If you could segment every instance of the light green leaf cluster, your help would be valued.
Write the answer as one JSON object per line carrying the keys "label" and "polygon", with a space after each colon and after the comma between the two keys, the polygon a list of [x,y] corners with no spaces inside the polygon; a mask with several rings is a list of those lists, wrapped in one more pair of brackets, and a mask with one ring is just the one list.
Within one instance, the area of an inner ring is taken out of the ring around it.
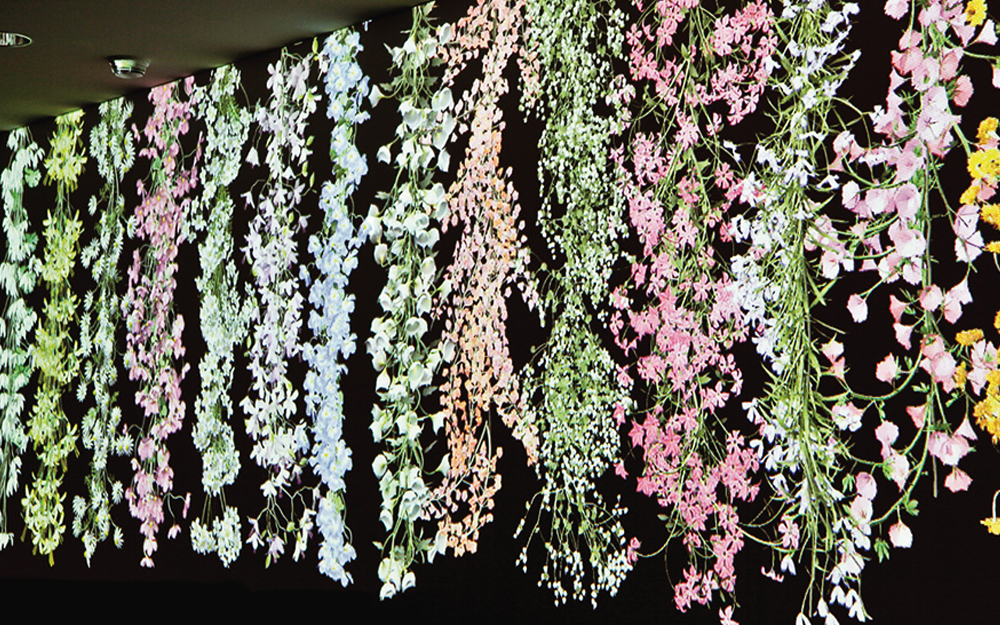
{"label": "light green leaf cluster", "polygon": [[[542,295],[542,308],[552,333],[531,370],[522,379],[542,443],[538,471],[545,485],[537,498],[541,506],[520,559],[526,564],[528,546],[535,535],[546,534],[547,561],[541,577],[554,592],[556,603],[589,597],[594,604],[601,590],[614,594],[629,568],[619,507],[609,506],[594,485],[619,457],[619,435],[612,416],[616,405],[629,406],[628,392],[616,382],[616,366],[596,333],[595,318],[606,316],[609,278],[619,252],[617,241],[625,233],[623,196],[616,190],[609,157],[612,120],[595,113],[609,92],[612,76],[611,60],[622,48],[624,15],[610,2],[602,0],[566,0],[557,2],[535,1],[527,3],[525,57],[538,65],[523,70],[523,108],[538,115],[545,125],[539,144],[542,205],[538,220],[552,257],[565,259],[560,267],[543,268],[547,290]],[[584,547],[593,579],[587,581],[582,561]],[[542,521],[544,516],[551,516],[551,524]],[[572,580],[568,591],[563,580]]]}
{"label": "light green leaf cluster", "polygon": [[121,98],[100,104],[101,121],[91,130],[89,149],[105,181],[99,196],[92,196],[88,208],[89,215],[97,217],[95,235],[81,252],[82,265],[90,270],[96,287],[84,297],[79,346],[81,373],[77,395],[81,403],[91,391],[95,403],[84,416],[81,431],[83,446],[93,452],[89,474],[86,479],[87,495],[74,498],[73,534],[83,540],[85,557],[88,564],[98,544],[108,538],[113,528],[116,535],[121,535],[120,527],[111,518],[111,506],[119,504],[123,496],[123,484],[107,471],[109,455],[126,456],[131,452],[131,438],[120,429],[121,410],[118,404],[115,336],[121,317],[120,298],[116,290],[121,278],[117,268],[125,236],[124,197],[120,187],[122,179],[134,163],[134,143],[132,134],[127,130],[127,122],[133,111],[133,102]]}
{"label": "light green leaf cluster", "polygon": [[50,564],[65,530],[63,501],[66,495],[60,491],[68,456],[76,451],[77,425],[70,422],[62,407],[62,395],[77,374],[79,367],[76,343],[70,331],[76,316],[77,297],[71,292],[70,281],[75,264],[82,224],[69,206],[68,195],[75,186],[86,159],[82,152],[82,110],[58,117],[49,155],[45,160],[48,180],[56,185],[57,203],[44,222],[45,254],[38,274],[48,287],[48,295],[43,309],[41,325],[37,329],[31,352],[34,363],[39,371],[39,380],[28,432],[41,464],[22,500],[26,529],[30,531],[35,551],[49,556]]}
{"label": "light green leaf cluster", "polygon": [[3,316],[0,320],[0,549],[12,542],[14,536],[7,532],[7,500],[17,489],[21,463],[20,454],[25,450],[28,440],[21,417],[25,404],[21,390],[29,383],[34,367],[26,341],[37,320],[37,313],[28,306],[25,298],[34,291],[37,273],[33,256],[37,243],[37,234],[30,232],[28,216],[23,203],[24,186],[35,187],[41,175],[36,168],[43,155],[42,150],[33,142],[27,128],[11,131],[6,140],[12,155],[9,165],[0,175],[6,255],[0,267],[0,287],[3,293]]}
{"label": "light green leaf cluster", "polygon": [[[189,213],[196,228],[206,231],[198,247],[202,274],[195,280],[202,299],[200,317],[202,333],[207,349],[199,365],[202,388],[195,407],[196,421],[193,436],[195,446],[202,455],[203,465],[202,481],[206,497],[201,517],[192,524],[192,543],[198,553],[216,552],[226,567],[238,557],[242,545],[238,510],[225,504],[224,486],[233,484],[240,469],[239,455],[235,447],[233,427],[229,423],[234,415],[229,392],[234,374],[234,348],[246,335],[252,311],[244,288],[240,287],[233,255],[232,219],[234,206],[227,189],[240,171],[243,151],[248,138],[251,114],[235,100],[241,79],[239,71],[231,65],[213,71],[210,84],[198,89],[192,97],[197,117],[205,121],[206,133],[201,180],[203,192],[196,208]],[[225,516],[213,518],[214,502],[220,499]]]}

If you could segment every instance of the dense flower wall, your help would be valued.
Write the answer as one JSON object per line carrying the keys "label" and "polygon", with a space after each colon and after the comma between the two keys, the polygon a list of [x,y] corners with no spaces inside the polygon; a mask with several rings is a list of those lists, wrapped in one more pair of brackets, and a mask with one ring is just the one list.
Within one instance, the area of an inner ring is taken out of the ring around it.
{"label": "dense flower wall", "polygon": [[3,305],[0,340],[0,570],[37,558],[57,569],[69,560],[147,575],[194,560],[215,580],[312,568],[329,588],[355,585],[384,601],[436,590],[421,583],[461,559],[525,579],[544,602],[605,608],[645,599],[629,587],[655,588],[656,601],[727,624],[762,621],[753,594],[770,587],[785,622],[801,624],[893,619],[893,606],[862,582],[922,547],[921,518],[945,519],[985,550],[997,549],[1000,421],[1000,301],[996,296],[1000,170],[997,34],[985,0],[746,0],[478,0],[431,5],[292,46],[275,53],[5,134],[2,151]]}

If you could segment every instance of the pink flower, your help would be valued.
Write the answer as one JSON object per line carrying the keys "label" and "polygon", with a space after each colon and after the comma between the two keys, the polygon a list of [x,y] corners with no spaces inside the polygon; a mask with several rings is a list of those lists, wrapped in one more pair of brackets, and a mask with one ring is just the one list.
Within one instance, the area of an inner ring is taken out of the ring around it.
{"label": "pink flower", "polygon": [[905,409],[911,418],[914,424],[918,429],[922,429],[924,425],[926,407],[924,404],[919,406],[910,406]]}
{"label": "pink flower", "polygon": [[957,79],[953,99],[956,105],[960,107],[964,107],[967,104],[973,93],[973,86],[971,81],[968,76],[962,75]]}
{"label": "pink flower", "polygon": [[925,337],[925,341],[920,353],[925,357],[919,365],[932,377],[933,381],[942,384],[943,391],[949,392],[954,389],[955,383],[953,376],[956,367],[956,363],[952,355],[946,351],[941,336]]}
{"label": "pink flower", "polygon": [[940,460],[944,464],[948,466],[956,466],[958,463],[971,449],[967,439],[958,435],[950,436],[942,432],[933,432],[928,439],[928,450],[932,455]]}
{"label": "pink flower", "polygon": [[866,302],[857,294],[852,294],[848,300],[847,307],[856,323],[860,323],[866,320],[868,315],[868,308]]}
{"label": "pink flower", "polygon": [[971,294],[968,289],[967,280],[963,279],[961,282],[944,294],[943,300],[944,306],[944,316],[947,321],[953,324],[961,317],[963,304],[969,304],[973,301]]}
{"label": "pink flower", "polygon": [[894,206],[897,213],[901,219],[908,221],[915,218],[922,202],[920,192],[914,184],[908,182],[900,187],[896,192],[894,198]]}
{"label": "pink flower", "polygon": [[970,476],[962,470],[955,467],[946,479],[945,482],[945,487],[947,488],[952,492],[958,492],[967,490],[972,480]]}
{"label": "pink flower", "polygon": [[831,340],[822,347],[821,350],[822,354],[833,364],[843,353],[843,344],[833,340]]}
{"label": "pink flower", "polygon": [[922,290],[919,299],[922,308],[926,311],[931,312],[937,309],[942,302],[943,298],[943,295],[940,289],[937,285],[932,285]]}
{"label": "pink flower", "polygon": [[902,346],[908,350],[911,348],[911,342],[910,337],[912,332],[913,326],[907,326],[896,322],[893,326],[897,342]]}
{"label": "pink flower", "polygon": [[627,473],[624,466],[624,463],[620,461],[617,461],[614,466],[615,474],[623,479],[627,479]]}
{"label": "pink flower", "polygon": [[984,43],[987,45],[993,45],[997,43],[997,36],[995,26],[992,20],[987,20],[981,32],[977,38],[973,43]]}
{"label": "pink flower", "polygon": [[895,322],[898,324],[901,320],[901,316],[907,307],[907,304],[897,299],[894,295],[890,294],[889,298],[890,304],[890,312]]}
{"label": "pink flower", "polygon": [[959,428],[956,430],[955,435],[963,437],[971,441],[975,441],[978,438],[977,435],[970,425],[968,418],[965,418]]}
{"label": "pink flower", "polygon": [[860,472],[856,478],[855,483],[857,494],[861,497],[870,501],[874,499],[877,493],[877,487],[876,482],[873,476],[866,472]]}
{"label": "pink flower", "polygon": [[733,620],[732,617],[734,607],[731,605],[719,610],[720,625],[739,625],[737,621]]}
{"label": "pink flower", "polygon": [[891,383],[898,374],[898,368],[896,360],[892,354],[888,354],[876,367],[876,378],[881,381],[887,383]]}
{"label": "pink flower", "polygon": [[889,528],[889,538],[892,545],[898,548],[907,548],[911,547],[913,538],[911,530],[900,521]]}
{"label": "pink flower", "polygon": [[882,444],[881,454],[884,460],[888,457],[892,451],[891,445],[897,440],[899,431],[897,426],[893,423],[888,421],[884,421],[876,428],[875,433],[876,439]]}
{"label": "pink flower", "polygon": [[901,492],[904,488],[909,472],[910,467],[908,459],[903,455],[896,452],[892,451],[889,457],[886,461],[886,465],[888,472],[888,476],[897,486]]}
{"label": "pink flower", "polygon": [[894,19],[898,20],[904,16],[908,11],[910,2],[907,0],[887,0],[884,7],[884,11],[886,15]]}

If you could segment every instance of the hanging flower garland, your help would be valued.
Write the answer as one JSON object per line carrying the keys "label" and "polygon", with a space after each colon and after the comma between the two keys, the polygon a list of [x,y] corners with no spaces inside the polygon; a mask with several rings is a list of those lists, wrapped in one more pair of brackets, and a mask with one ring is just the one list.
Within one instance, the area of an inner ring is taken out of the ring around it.
{"label": "hanging flower garland", "polygon": [[[851,16],[859,11],[856,4],[839,2],[786,2],[777,26],[788,37],[775,76],[777,93],[771,106],[776,132],[758,143],[740,198],[751,210],[732,221],[735,240],[749,243],[749,250],[730,261],[740,305],[755,331],[756,349],[770,367],[771,380],[764,396],[743,404],[761,436],[750,444],[757,449],[768,476],[770,515],[765,530],[773,534],[768,543],[782,571],[795,574],[795,561],[807,560],[810,583],[803,605],[827,613],[821,595],[834,561],[853,563],[856,555],[851,537],[856,526],[843,500],[839,479],[847,457],[844,443],[836,435],[830,410],[819,391],[820,371],[814,309],[823,302],[823,278],[832,280],[851,262],[823,210],[837,184],[835,178],[824,176],[823,145],[831,135],[829,126],[836,95],[859,55],[845,51]],[[811,253],[822,247],[819,272]],[[782,576],[771,568],[763,573],[779,580]],[[848,579],[839,575],[830,578],[836,585]]]}
{"label": "hanging flower garland", "polygon": [[305,383],[307,412],[313,419],[314,442],[310,462],[322,481],[316,521],[322,540],[319,549],[319,571],[346,586],[353,580],[344,566],[356,556],[345,522],[345,473],[352,468],[351,452],[343,438],[343,395],[339,382],[347,366],[341,361],[354,354],[356,337],[350,332],[350,316],[354,308],[354,296],[345,293],[349,277],[357,265],[357,252],[361,243],[353,224],[348,200],[368,170],[366,159],[354,144],[357,126],[368,119],[368,114],[360,109],[369,92],[369,82],[355,58],[362,49],[357,31],[343,29],[327,38],[319,58],[329,100],[326,114],[336,123],[331,138],[331,158],[333,162],[333,179],[324,183],[319,204],[325,215],[321,231],[309,238],[309,247],[318,275],[311,283],[309,299],[312,308],[308,322],[315,339],[303,347],[303,357],[310,366]]}
{"label": "hanging flower garland", "polygon": [[530,464],[538,460],[537,428],[526,420],[525,407],[509,352],[506,299],[516,286],[530,308],[536,307],[538,295],[528,275],[528,250],[510,173],[501,171],[499,162],[505,125],[498,101],[510,89],[502,72],[519,52],[524,8],[524,1],[478,1],[458,23],[441,53],[446,63],[445,83],[449,88],[470,63],[482,56],[482,73],[446,113],[441,126],[448,133],[457,122],[459,134],[468,134],[468,146],[448,195],[449,210],[441,229],[461,228],[453,260],[445,271],[445,279],[452,289],[433,312],[444,320],[442,339],[455,346],[455,357],[442,368],[441,413],[449,450],[442,464],[444,480],[431,494],[426,513],[439,524],[435,542],[454,550],[455,556],[477,551],[479,530],[492,519],[493,497],[502,484],[496,465],[503,450],[491,446],[490,416],[494,411],[524,445]]}
{"label": "hanging flower garland", "polygon": [[38,238],[37,234],[29,231],[30,223],[23,202],[24,186],[35,187],[41,178],[37,166],[43,155],[42,150],[33,142],[27,128],[22,128],[9,132],[6,145],[11,151],[11,161],[0,177],[3,207],[3,229],[5,241],[5,257],[0,267],[0,284],[4,294],[3,317],[0,326],[0,457],[0,550],[13,543],[13,534],[8,531],[7,499],[17,491],[21,462],[20,454],[24,452],[28,439],[21,417],[25,403],[22,391],[29,383],[34,367],[26,340],[37,320],[37,313],[28,306],[26,299],[34,290],[38,271],[37,260],[33,258]]}
{"label": "hanging flower garland", "polygon": [[117,269],[125,234],[125,199],[119,185],[134,162],[134,141],[126,126],[134,105],[121,97],[100,105],[101,120],[90,133],[90,151],[105,182],[100,197],[93,195],[87,210],[93,218],[100,211],[94,238],[81,251],[82,265],[89,269],[97,287],[84,298],[84,315],[81,323],[79,356],[82,368],[77,396],[82,403],[90,390],[96,403],[84,415],[81,431],[83,446],[93,452],[86,484],[86,495],[73,498],[73,534],[82,540],[88,567],[98,544],[106,539],[112,531],[115,546],[120,547],[123,540],[122,528],[111,519],[111,507],[122,502],[124,495],[123,484],[108,472],[107,463],[110,455],[128,456],[133,442],[124,430],[119,430],[122,415],[115,386],[117,379],[115,336],[121,317],[120,298],[117,293],[120,275]]}
{"label": "hanging flower garland", "polygon": [[[973,246],[983,247],[993,255],[994,264],[1000,251],[1000,242],[992,240],[984,244],[982,232],[978,226],[976,216],[991,227],[989,231],[1000,230],[1000,206],[991,202],[1000,184],[1000,140],[997,131],[999,123],[996,117],[987,117],[979,124],[975,149],[968,156],[967,165],[974,182],[975,192],[966,198],[971,201],[959,209],[956,224],[962,231],[956,230],[956,244],[961,245],[960,241],[970,241]],[[962,356],[954,375],[957,389],[963,391],[968,387],[975,402],[973,413],[977,426],[989,434],[995,445],[1000,439],[1000,365],[998,361],[996,344],[986,340],[983,329],[971,328],[957,333],[954,340],[960,347]],[[993,328],[1000,333],[1000,310],[993,319]],[[1000,525],[991,525],[984,520],[992,533],[998,533]]]}
{"label": "hanging flower garland", "polygon": [[397,129],[395,143],[379,148],[378,160],[395,163],[398,175],[391,191],[381,195],[382,209],[372,207],[363,225],[363,236],[375,244],[375,260],[388,271],[388,279],[378,298],[383,314],[373,320],[367,350],[379,375],[375,384],[379,399],[373,409],[372,436],[385,447],[372,463],[382,498],[380,520],[389,534],[380,544],[382,559],[378,571],[383,599],[414,586],[416,579],[411,567],[417,559],[431,561],[436,553],[445,549],[417,525],[431,497],[424,460],[426,450],[418,440],[429,424],[440,428],[441,413],[429,414],[421,399],[433,393],[432,379],[444,362],[453,359],[455,345],[445,340],[433,341],[428,335],[431,304],[437,297],[447,296],[447,286],[439,286],[434,248],[440,236],[437,226],[449,209],[442,184],[432,182],[435,169],[447,170],[450,124],[445,123],[453,99],[449,88],[439,86],[429,70],[438,62],[438,46],[447,40],[447,29],[436,37],[428,21],[432,3],[413,8],[413,25],[403,46],[390,49],[396,74],[391,83],[373,91],[373,98],[388,97],[397,100],[402,122]]}
{"label": "hanging flower garland", "polygon": [[[234,373],[234,347],[246,336],[251,313],[247,298],[238,285],[237,267],[233,259],[232,221],[234,205],[227,188],[240,172],[244,146],[248,137],[251,114],[239,105],[234,94],[240,86],[240,72],[231,65],[214,70],[209,84],[196,90],[191,98],[196,117],[205,121],[204,163],[201,169],[202,192],[197,211],[190,215],[192,229],[206,232],[199,246],[201,273],[195,281],[201,297],[200,319],[202,335],[207,349],[199,364],[201,391],[195,405],[196,422],[193,433],[194,445],[203,456],[202,484],[206,496],[202,511],[191,523],[192,548],[199,554],[216,553],[227,568],[239,555],[243,545],[238,510],[226,503],[224,487],[233,484],[240,469],[240,462],[232,428],[233,408],[229,393]],[[217,501],[222,509],[221,517],[215,514]]]}
{"label": "hanging flower garland", "polygon": [[57,129],[51,140],[49,154],[45,160],[46,180],[55,184],[57,197],[55,209],[48,212],[44,225],[45,255],[38,275],[48,287],[48,295],[32,349],[32,357],[39,374],[35,403],[28,424],[28,434],[38,454],[41,465],[22,501],[26,529],[30,532],[34,551],[48,556],[50,564],[65,530],[63,501],[66,493],[60,493],[67,457],[76,451],[77,427],[70,422],[62,407],[62,396],[78,372],[79,363],[70,329],[76,314],[77,299],[70,289],[70,281],[75,265],[82,224],[71,210],[68,196],[75,188],[87,158],[82,153],[82,111],[57,117]]}
{"label": "hanging flower garland", "polygon": [[[186,219],[191,201],[189,194],[197,183],[197,166],[200,159],[201,145],[187,168],[179,140],[188,132],[192,109],[190,101],[181,101],[177,82],[152,89],[149,97],[155,109],[142,132],[147,144],[138,154],[150,160],[150,181],[137,184],[140,202],[128,223],[129,236],[144,242],[143,247],[135,250],[128,274],[128,288],[122,306],[127,328],[125,362],[130,378],[140,384],[134,401],[143,411],[142,424],[135,426],[137,445],[132,457],[133,479],[125,493],[131,515],[140,521],[140,533],[144,536],[142,566],[153,567],[159,527],[165,521],[172,495],[174,470],[171,466],[167,438],[181,428],[186,408],[181,396],[181,383],[191,366],[183,360],[186,351],[181,341],[185,318],[174,311],[178,249],[187,239]],[[193,91],[193,79],[186,79],[183,86],[187,96]],[[174,523],[167,534],[169,538],[175,537],[181,528]],[[133,124],[136,141],[141,141],[140,132]],[[181,514],[186,517],[189,494]]]}
{"label": "hanging flower garland", "polygon": [[[866,291],[849,296],[846,306],[857,324],[867,321],[867,302],[877,290],[893,290],[888,297],[895,338],[903,354],[889,353],[876,366],[873,374],[884,394],[874,395],[858,391],[860,374],[832,375],[844,388],[841,396],[833,398],[835,419],[841,428],[861,431],[881,444],[879,459],[860,461],[862,465],[845,479],[845,488],[855,486],[850,505],[853,544],[859,550],[869,549],[871,531],[881,527],[888,539],[875,535],[873,547],[880,561],[889,556],[889,545],[902,549],[911,546],[914,536],[902,519],[918,511],[913,492],[930,462],[936,493],[938,462],[948,473],[943,485],[952,492],[966,490],[972,478],[956,465],[970,450],[975,434],[967,420],[974,401],[965,384],[966,372],[957,362],[971,337],[958,334],[954,343],[942,324],[956,325],[972,297],[965,277],[954,284],[938,284],[942,279],[934,269],[943,260],[932,257],[930,244],[937,206],[932,200],[943,189],[940,171],[957,135],[964,144],[955,110],[966,105],[973,92],[971,79],[961,73],[961,61],[971,45],[996,43],[995,25],[953,1],[935,0],[908,5],[887,1],[884,12],[901,20],[909,7],[916,19],[903,34],[893,60],[887,103],[871,113],[872,131],[883,140],[880,145],[860,146],[848,131],[839,135],[833,149],[852,179],[842,189],[842,202],[856,220],[849,230],[861,269],[877,273],[878,281]],[[969,166],[975,182],[960,198],[961,208],[953,209],[950,198],[940,195],[954,233],[955,260],[967,276],[982,247],[982,238],[976,231],[976,196],[982,190],[975,167]],[[864,561],[842,545],[839,561],[830,572],[831,587],[827,602],[842,605],[857,619],[866,616],[857,581]],[[878,515],[874,507],[879,472],[894,485],[884,492],[891,503]],[[874,431],[859,429],[861,416],[873,408],[879,419]],[[845,363],[838,346],[829,361],[832,368]],[[900,438],[912,422],[912,439]],[[909,417],[897,422],[891,415],[905,413]],[[858,588],[843,588],[853,581]],[[816,612],[825,609],[820,599]]]}
{"label": "hanging flower garland", "polygon": [[[716,249],[729,238],[727,213],[742,189],[722,137],[726,127],[735,126],[755,110],[773,67],[777,43],[773,16],[763,2],[752,2],[730,15],[712,3],[664,2],[648,7],[628,30],[629,78],[618,77],[612,99],[629,131],[613,154],[629,209],[630,222],[643,252],[631,267],[631,281],[613,292],[614,311],[609,324],[622,351],[636,358],[636,367],[623,375],[639,383],[648,401],[630,427],[630,442],[642,450],[644,463],[637,490],[654,497],[669,511],[663,515],[669,540],[680,538],[690,555],[683,581],[675,586],[675,604],[683,612],[693,603],[709,604],[716,590],[732,595],[735,590],[735,557],[745,542],[736,502],[754,500],[759,488],[753,481],[759,461],[736,427],[725,423],[722,409],[742,391],[743,377],[729,348],[746,339],[747,331],[729,273]],[[734,607],[720,609],[720,618],[730,618]],[[682,55],[669,54],[675,45],[685,50]],[[624,477],[623,464],[615,468]]]}
{"label": "hanging flower garland", "polygon": [[[620,460],[620,443],[615,414],[629,409],[629,389],[616,381],[617,366],[596,332],[595,316],[603,319],[607,313],[608,284],[618,252],[616,241],[624,232],[622,196],[614,189],[614,177],[608,157],[612,120],[598,116],[594,110],[611,89],[611,57],[622,48],[623,14],[609,2],[533,2],[527,4],[524,61],[522,65],[522,107],[538,116],[545,124],[539,143],[539,176],[542,202],[538,222],[556,266],[542,266],[540,279],[546,286],[539,301],[544,323],[551,324],[549,337],[520,381],[528,404],[527,420],[538,429],[539,457],[536,470],[544,485],[530,503],[516,535],[528,534],[518,562],[527,570],[528,550],[535,536],[540,537],[547,555],[540,579],[553,591],[557,603],[588,598],[595,604],[601,590],[614,594],[632,565],[621,517],[625,509],[604,500],[594,482]],[[589,580],[583,561],[589,562]]]}
{"label": "hanging flower garland", "polygon": [[[254,280],[249,352],[252,388],[240,405],[247,417],[247,432],[255,444],[250,456],[269,475],[260,487],[267,503],[261,513],[250,519],[251,531],[249,542],[255,548],[267,546],[266,565],[283,554],[287,541],[295,539],[293,559],[298,560],[306,549],[316,510],[315,502],[307,502],[307,489],[296,488],[308,461],[310,445],[306,420],[298,418],[298,391],[288,375],[288,360],[302,355],[301,332],[304,299],[296,266],[298,259],[296,234],[305,224],[297,208],[307,188],[307,165],[311,150],[306,131],[307,119],[316,110],[319,96],[308,80],[316,64],[316,49],[300,58],[282,49],[280,60],[268,66],[270,96],[265,106],[258,106],[254,116],[267,143],[265,161],[269,176],[258,193],[244,196],[255,211],[243,251],[250,266]],[[278,503],[282,497],[288,504]]]}

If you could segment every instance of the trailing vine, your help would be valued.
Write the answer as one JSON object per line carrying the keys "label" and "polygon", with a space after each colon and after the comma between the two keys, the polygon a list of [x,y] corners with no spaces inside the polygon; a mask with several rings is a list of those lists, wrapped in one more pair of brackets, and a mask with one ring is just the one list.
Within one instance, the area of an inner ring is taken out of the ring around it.
{"label": "trailing vine", "polygon": [[363,225],[363,235],[375,244],[374,256],[378,264],[387,269],[388,279],[378,298],[383,313],[373,320],[367,350],[378,374],[376,385],[378,400],[372,411],[372,436],[383,448],[372,463],[382,498],[380,520],[389,535],[377,544],[383,555],[378,571],[383,600],[413,586],[417,581],[411,565],[419,559],[429,561],[448,547],[442,532],[430,537],[419,524],[432,493],[426,481],[435,471],[448,472],[445,466],[428,470],[420,436],[430,426],[440,429],[444,417],[439,411],[430,415],[422,399],[434,393],[433,376],[455,356],[455,345],[446,340],[433,341],[428,334],[433,299],[448,296],[448,284],[439,282],[434,249],[440,237],[438,226],[449,210],[444,187],[432,180],[436,169],[448,170],[449,158],[446,147],[451,129],[445,122],[453,100],[450,88],[440,86],[430,70],[439,63],[439,46],[448,40],[446,28],[435,34],[428,19],[432,3],[413,8],[413,24],[402,47],[390,48],[395,75],[390,83],[372,91],[374,96],[396,99],[401,119],[393,143],[379,148],[377,159],[396,165],[396,178],[389,193],[380,193],[381,207],[372,207]]}
{"label": "trailing vine", "polygon": [[0,283],[4,293],[3,316],[0,326],[0,467],[0,550],[13,543],[13,534],[8,531],[7,499],[16,492],[22,463],[20,455],[26,450],[28,438],[21,416],[25,407],[23,391],[30,381],[34,367],[27,339],[37,320],[37,313],[30,308],[26,298],[35,290],[39,262],[33,257],[39,236],[30,230],[30,222],[23,203],[24,186],[35,187],[41,178],[37,166],[44,153],[32,140],[28,129],[22,128],[9,132],[6,145],[11,151],[11,160],[0,176],[3,206],[3,228],[5,240],[5,257],[0,267]]}
{"label": "trailing vine", "polygon": [[202,192],[197,213],[192,215],[193,228],[204,231],[204,238],[199,244],[200,276],[195,280],[201,299],[201,330],[207,349],[199,364],[201,391],[195,405],[196,422],[193,433],[194,445],[203,456],[202,484],[206,496],[202,511],[191,523],[192,548],[199,553],[215,552],[227,568],[240,554],[243,543],[238,510],[226,502],[225,487],[234,483],[240,469],[239,455],[234,441],[232,401],[229,394],[234,373],[234,347],[246,336],[251,314],[244,288],[240,288],[233,253],[232,225],[234,205],[227,189],[239,173],[243,159],[243,147],[248,138],[251,114],[237,103],[236,93],[240,86],[240,72],[231,65],[214,70],[209,84],[196,90],[191,99],[196,117],[205,121],[204,161],[201,171]]}
{"label": "trailing vine", "polygon": [[79,362],[71,329],[76,316],[77,297],[70,290],[70,281],[75,265],[82,225],[69,203],[69,194],[75,189],[86,160],[82,152],[82,111],[61,116],[56,119],[57,129],[51,140],[49,153],[45,160],[46,180],[56,186],[56,207],[48,212],[44,225],[45,252],[39,275],[49,290],[32,348],[32,357],[39,374],[34,407],[28,423],[28,434],[39,456],[40,466],[22,500],[26,532],[30,532],[34,551],[47,555],[52,565],[54,551],[61,544],[65,526],[64,493],[60,492],[69,454],[76,453],[77,425],[71,423],[62,406],[63,394],[78,372]]}
{"label": "trailing vine", "polygon": [[105,182],[99,196],[92,196],[88,208],[90,216],[97,217],[95,237],[81,250],[82,265],[89,269],[97,286],[84,297],[80,336],[79,355],[82,367],[77,397],[82,402],[90,391],[95,403],[84,415],[81,431],[83,446],[93,452],[86,484],[86,495],[73,498],[73,534],[82,540],[88,566],[97,546],[113,532],[113,543],[119,548],[123,541],[122,529],[111,517],[111,507],[122,502],[124,495],[123,484],[109,473],[107,465],[110,455],[128,456],[133,442],[124,430],[120,430],[122,411],[118,403],[116,334],[121,320],[121,301],[117,291],[121,276],[118,270],[125,234],[125,197],[119,185],[134,162],[134,137],[128,130],[127,122],[134,106],[127,100],[120,98],[100,104],[101,120],[90,133],[90,151]]}
{"label": "trailing vine", "polygon": [[[553,591],[556,603],[589,597],[594,605],[601,590],[614,594],[632,565],[618,504],[606,501],[594,483],[620,459],[620,439],[614,414],[630,408],[629,389],[617,381],[618,366],[597,334],[598,320],[606,317],[609,297],[607,286],[618,251],[617,240],[624,234],[623,197],[616,191],[609,153],[613,120],[595,112],[611,89],[611,59],[622,47],[624,15],[612,3],[601,0],[577,0],[561,2],[530,2],[526,7],[525,49],[522,70],[522,109],[535,115],[545,124],[539,143],[539,178],[542,204],[537,218],[554,264],[540,268],[540,313],[550,332],[547,342],[538,348],[533,364],[520,378],[527,405],[527,421],[538,428],[539,462],[534,466],[544,485],[531,502],[515,535],[528,534],[518,563],[527,571],[528,547],[539,536],[547,553],[540,579]],[[590,567],[590,579],[585,581],[584,556]]]}
{"label": "trailing vine", "polygon": [[335,123],[331,139],[332,178],[323,184],[320,205],[325,215],[321,230],[308,239],[316,275],[311,284],[309,300],[312,307],[308,323],[315,339],[304,346],[303,357],[311,365],[305,383],[307,412],[313,419],[314,442],[310,462],[322,481],[316,520],[322,539],[319,549],[319,570],[346,587],[353,579],[344,566],[357,556],[345,523],[346,494],[345,473],[352,468],[351,451],[343,437],[343,396],[341,378],[346,369],[345,360],[354,353],[356,337],[350,331],[350,317],[354,308],[354,296],[345,292],[349,277],[357,265],[357,254],[361,241],[355,229],[349,203],[352,194],[368,170],[367,160],[355,146],[356,127],[368,119],[368,114],[360,109],[369,92],[369,82],[355,58],[362,49],[357,31],[344,29],[326,38],[320,59],[328,99],[327,114]]}
{"label": "trailing vine", "polygon": [[289,377],[288,362],[302,354],[302,309],[305,304],[298,269],[298,242],[295,235],[305,226],[298,207],[309,188],[308,165],[312,140],[305,131],[308,119],[317,109],[317,87],[308,84],[316,65],[317,52],[315,40],[312,51],[299,57],[283,49],[279,60],[268,66],[268,102],[257,107],[254,114],[261,138],[266,138],[265,164],[268,176],[259,190],[246,196],[249,207],[255,210],[243,251],[253,273],[252,306],[248,355],[252,384],[249,394],[239,403],[247,417],[247,432],[255,444],[250,456],[268,475],[261,488],[266,507],[251,520],[250,545],[267,547],[266,565],[282,555],[288,541],[295,539],[294,560],[298,560],[307,548],[316,512],[315,491],[309,500],[309,489],[297,487],[309,460],[310,444],[307,420],[299,418],[299,392]]}
{"label": "trailing vine", "polygon": [[[140,202],[128,222],[128,234],[143,243],[134,253],[128,276],[128,289],[122,304],[127,329],[125,363],[129,378],[140,385],[134,399],[143,414],[140,424],[133,425],[136,443],[131,462],[134,473],[132,481],[125,492],[131,515],[140,521],[140,533],[144,536],[141,566],[154,566],[153,555],[158,547],[158,531],[171,511],[174,472],[166,439],[181,428],[187,405],[181,396],[181,383],[189,370],[182,338],[186,320],[174,310],[178,248],[188,240],[189,226],[186,222],[192,200],[190,194],[197,183],[201,149],[200,144],[193,158],[182,153],[181,139],[190,129],[192,106],[190,100],[181,100],[179,83],[170,83],[151,90],[149,97],[155,110],[141,132],[133,125],[132,130],[138,143],[144,136],[146,145],[138,154],[151,162],[148,182],[139,181],[137,188]],[[183,90],[189,97],[193,89],[193,78],[183,82]],[[175,522],[167,533],[171,539],[181,530]],[[190,499],[187,495],[182,513],[185,517]]]}

